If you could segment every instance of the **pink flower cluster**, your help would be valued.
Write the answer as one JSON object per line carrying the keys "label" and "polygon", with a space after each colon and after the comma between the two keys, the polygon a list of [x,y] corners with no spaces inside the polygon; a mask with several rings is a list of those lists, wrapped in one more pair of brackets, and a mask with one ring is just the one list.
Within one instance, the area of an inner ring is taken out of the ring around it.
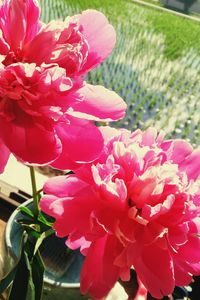
{"label": "pink flower cluster", "polygon": [[50,179],[44,186],[45,194],[41,201],[41,209],[46,213],[55,218],[54,228],[58,237],[67,237],[66,245],[73,249],[80,248],[82,253],[86,256],[81,274],[81,289],[83,293],[89,293],[96,299],[105,296],[119,278],[125,281],[129,280],[130,269],[134,268],[139,279],[153,297],[159,299],[172,293],[175,285],[182,286],[190,283],[193,275],[200,274],[200,186],[198,180],[200,173],[200,149],[193,150],[190,144],[182,140],[164,140],[162,134],[157,135],[156,129],[150,128],[143,132],[139,130],[132,133],[126,130],[117,130],[107,127],[101,128],[104,139],[104,148],[99,158],[91,164],[84,165],[73,174]]}
{"label": "pink flower cluster", "polygon": [[11,152],[20,160],[28,164],[49,164],[60,169],[76,170],[74,174],[50,179],[44,186],[45,194],[41,200],[41,210],[55,218],[54,228],[58,237],[67,237],[66,245],[73,249],[79,248],[86,257],[81,274],[81,292],[91,294],[94,298],[99,299],[107,294],[119,278],[125,281],[129,280],[131,267],[136,271],[140,288],[137,294],[150,292],[153,297],[158,298],[171,294],[175,285],[185,285],[190,283],[193,275],[200,275],[200,185],[198,179],[200,172],[200,149],[194,150],[190,144],[182,140],[166,140],[151,127],[144,132],[138,130],[132,133],[126,130],[118,130],[108,127],[97,128],[94,121],[114,121],[124,117],[126,104],[117,94],[102,87],[88,84],[84,81],[84,76],[103,61],[111,53],[115,43],[115,31],[103,14],[94,10],[86,10],[82,14],[67,18],[65,21],[52,21],[45,25],[39,20],[40,12],[38,2],[34,0],[2,0],[0,7],[0,173],[2,173]]}
{"label": "pink flower cluster", "polygon": [[111,52],[115,44],[115,31],[103,14],[94,10],[88,10],[79,15],[69,17],[64,21],[53,21],[48,24],[43,24],[39,19],[40,12],[37,0],[3,0],[0,7],[0,148],[1,152],[0,161],[0,173],[4,169],[10,152],[25,163],[34,164],[50,164],[61,169],[67,169],[76,168],[80,163],[93,161],[99,154],[103,146],[103,140],[102,135],[98,128],[94,125],[94,121],[111,121],[120,119],[124,116],[126,105],[122,99],[115,93],[100,86],[92,86],[83,81],[84,75],[103,61]]}

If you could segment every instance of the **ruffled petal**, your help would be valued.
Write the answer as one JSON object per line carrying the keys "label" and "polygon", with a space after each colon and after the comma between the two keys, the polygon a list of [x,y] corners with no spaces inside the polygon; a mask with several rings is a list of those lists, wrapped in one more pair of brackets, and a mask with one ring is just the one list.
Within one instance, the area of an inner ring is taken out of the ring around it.
{"label": "ruffled petal", "polygon": [[140,279],[152,296],[159,299],[163,297],[164,295],[168,295],[172,293],[175,285],[173,265],[172,259],[169,254],[168,250],[162,249],[153,244],[143,249],[142,257],[138,257],[134,263],[134,266],[137,274]]}
{"label": "ruffled petal", "polygon": [[34,38],[40,29],[41,27],[41,22],[39,21],[40,13],[40,8],[38,3],[37,0],[29,0],[27,1],[26,2],[26,34],[25,38],[24,43],[26,43]]}
{"label": "ruffled petal", "polygon": [[157,135],[157,129],[152,127],[149,128],[143,133],[142,138],[142,145],[147,146],[151,146],[155,144]]}
{"label": "ruffled petal", "polygon": [[95,10],[85,10],[81,15],[77,16],[80,27],[81,25],[81,30],[89,45],[89,52],[87,60],[81,71],[81,73],[87,72],[103,61],[106,57],[110,55],[115,45],[116,41],[116,34],[113,26],[109,24],[107,18],[102,13]]}
{"label": "ruffled petal", "polygon": [[99,127],[99,128],[103,136],[104,140],[105,143],[109,141],[110,139],[120,135],[120,131],[118,129],[108,126],[103,126]]}
{"label": "ruffled petal", "polygon": [[80,252],[84,255],[86,255],[89,247],[90,247],[91,243],[92,242],[88,242],[84,237],[79,238],[81,239],[76,239],[75,241],[70,239],[72,238],[70,237],[69,237],[66,242],[66,244],[70,249],[75,250],[79,248],[80,248]]}
{"label": "ruffled petal", "polygon": [[196,219],[189,223],[189,229],[188,240],[185,244],[181,246],[178,253],[182,260],[186,261],[193,264],[194,263],[199,263],[200,261],[200,250],[199,252],[200,246],[200,239],[198,235],[200,231],[200,222],[199,218]]}
{"label": "ruffled petal", "polygon": [[170,160],[171,158],[173,162],[179,164],[185,160],[185,158],[191,154],[193,150],[192,146],[187,142],[183,140],[174,140],[172,143],[172,153],[170,157]]}
{"label": "ruffled petal", "polygon": [[11,50],[16,50],[22,47],[22,45],[33,38],[37,33],[40,27],[39,18],[40,11],[38,3],[34,0],[26,0],[28,1],[20,0],[4,0],[2,5],[0,9],[0,27],[3,31],[4,37],[10,46]]}
{"label": "ruffled petal", "polygon": [[160,203],[154,206],[151,206],[147,204],[144,205],[142,209],[142,217],[147,220],[149,221],[150,220],[152,221],[160,217],[164,214],[168,213],[171,209],[175,201],[175,199],[173,195],[169,195],[166,199],[162,204]]}
{"label": "ruffled petal", "polygon": [[40,205],[40,209],[47,214],[53,217],[56,217],[57,215],[52,208],[52,207],[54,203],[57,199],[57,197],[53,195],[44,195],[41,199],[39,205]]}
{"label": "ruffled petal", "polygon": [[23,50],[24,58],[25,56],[26,61],[30,62],[34,62],[39,65],[43,63],[51,63],[51,58],[52,52],[54,49],[56,45],[55,32],[52,30],[48,30],[44,28],[44,29],[39,32],[34,38],[33,40],[26,44]]}
{"label": "ruffled petal", "polygon": [[67,176],[58,176],[51,178],[49,178],[47,182],[45,184],[43,189],[45,194],[51,194],[58,197],[71,197],[78,194],[87,186],[89,186],[87,184],[79,179],[75,176],[74,175],[71,175]]}
{"label": "ruffled petal", "polygon": [[[8,52],[10,48],[8,44],[5,40],[3,36],[2,30],[0,28],[0,54],[2,55],[6,55]],[[3,61],[3,56],[2,59]]]}
{"label": "ruffled petal", "polygon": [[76,241],[77,240],[84,236],[88,233],[91,226],[90,220],[90,216],[92,212],[94,197],[93,191],[89,191],[85,194],[80,196],[60,198],[56,198],[55,196],[49,195],[45,195],[41,198],[40,202],[40,206],[43,211],[56,219],[54,226],[57,236],[61,237],[65,237],[69,235],[70,240]]}
{"label": "ruffled petal", "polygon": [[87,253],[86,259],[85,259],[81,273],[81,289],[82,293],[88,293],[95,299],[99,299],[107,295],[116,282],[119,276],[119,268],[114,265],[113,263],[115,255],[118,249],[117,248],[116,240],[113,238],[106,235],[100,239],[92,243]]}
{"label": "ruffled petal", "polygon": [[9,158],[10,152],[3,142],[2,141],[0,138],[0,174],[3,173],[5,167]]}
{"label": "ruffled petal", "polygon": [[[81,68],[87,58],[88,50],[88,45],[83,35],[79,30],[78,24],[74,21],[67,18],[64,22],[60,21],[52,21],[43,27],[42,29],[33,40],[24,47],[24,53],[26,60],[30,62],[33,61],[39,64],[44,62],[50,64],[56,64],[65,69],[68,76],[73,77],[79,74]],[[41,49],[41,44],[45,45]]]}
{"label": "ruffled petal", "polygon": [[200,148],[199,148],[195,150],[180,164],[180,169],[181,171],[185,171],[187,174],[189,179],[193,179],[196,180],[200,174]]}
{"label": "ruffled petal", "polygon": [[188,272],[187,271],[185,265],[180,262],[180,264],[178,259],[177,257],[174,261],[174,271],[175,281],[177,286],[184,286],[189,284],[192,280],[192,274]]}
{"label": "ruffled petal", "polygon": [[107,89],[102,86],[94,86],[89,84],[85,84],[84,86],[75,92],[72,96],[74,99],[74,104],[71,106],[73,110],[68,112],[69,114],[79,118],[84,118],[89,120],[102,121],[111,121],[118,120],[124,117],[127,106],[121,97],[114,92]]}

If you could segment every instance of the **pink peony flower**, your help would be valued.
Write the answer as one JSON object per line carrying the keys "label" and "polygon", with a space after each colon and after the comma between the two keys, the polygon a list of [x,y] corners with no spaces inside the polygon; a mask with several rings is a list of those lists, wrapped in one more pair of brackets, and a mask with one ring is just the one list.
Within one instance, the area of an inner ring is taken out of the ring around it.
{"label": "pink peony flower", "polygon": [[81,289],[83,293],[88,293],[97,299],[106,295],[118,279],[129,280],[131,268],[134,268],[140,281],[152,296],[159,299],[172,293],[175,285],[182,286],[190,283],[193,275],[200,275],[200,186],[198,180],[200,173],[200,149],[193,150],[190,144],[182,140],[164,140],[162,134],[157,135],[156,129],[150,128],[143,132],[139,130],[132,133],[125,130],[117,130],[106,127],[101,129],[104,136],[105,145],[100,157],[93,164],[85,165],[74,174],[50,179],[44,186],[45,194],[41,200],[41,209],[46,213],[55,218],[54,228],[58,237],[68,237],[66,243],[72,250],[80,247],[82,252],[86,257],[81,274]]}
{"label": "pink peony flower", "polygon": [[[7,151],[11,152],[19,159],[26,163],[33,164],[44,164],[51,163],[55,167],[62,169],[72,169],[78,167],[83,162],[90,162],[97,158],[103,146],[103,139],[101,133],[92,121],[112,121],[120,119],[124,116],[126,105],[118,95],[100,86],[93,86],[83,82],[82,75],[100,63],[110,54],[115,43],[115,33],[113,28],[102,13],[92,10],[85,11],[80,15],[69,18],[64,21],[53,21],[46,25],[39,22],[39,7],[37,1],[31,0],[4,0],[0,7],[0,137],[2,143]],[[0,162],[2,172],[7,160],[1,157]]]}
{"label": "pink peony flower", "polygon": [[82,14],[66,18],[66,21],[52,21],[48,24],[44,24],[39,21],[40,11],[37,0],[3,0],[0,9],[0,52],[2,59],[4,65],[9,65],[13,63],[20,62],[36,63],[38,66],[43,63],[50,64],[55,63],[66,70],[66,75],[72,77],[84,74],[99,64],[111,53],[116,41],[116,36],[114,28],[108,22],[105,16],[100,12],[93,10],[85,10]]}

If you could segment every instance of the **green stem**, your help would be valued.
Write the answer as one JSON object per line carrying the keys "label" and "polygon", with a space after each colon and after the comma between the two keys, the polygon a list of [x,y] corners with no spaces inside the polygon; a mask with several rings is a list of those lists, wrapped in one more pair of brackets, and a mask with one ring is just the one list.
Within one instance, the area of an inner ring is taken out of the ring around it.
{"label": "green stem", "polygon": [[35,218],[37,218],[39,213],[38,197],[37,189],[36,185],[36,181],[34,167],[31,166],[29,167],[30,169],[31,182],[32,186],[33,199],[34,209],[34,214]]}

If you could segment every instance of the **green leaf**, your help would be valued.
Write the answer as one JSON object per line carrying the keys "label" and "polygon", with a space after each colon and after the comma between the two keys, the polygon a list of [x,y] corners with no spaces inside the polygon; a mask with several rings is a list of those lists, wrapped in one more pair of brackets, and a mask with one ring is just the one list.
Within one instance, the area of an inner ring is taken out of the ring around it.
{"label": "green leaf", "polygon": [[49,227],[52,227],[53,225],[54,219],[46,215],[42,212],[41,211],[39,212],[38,221],[39,221],[45,225]]}
{"label": "green leaf", "polygon": [[20,220],[22,221],[18,223],[23,227],[23,228],[25,232],[26,232],[29,237],[31,236],[36,238],[40,237],[41,233],[40,232],[40,226],[39,228],[37,224],[31,224],[33,223],[29,224],[24,223],[23,224],[24,220]]}
{"label": "green leaf", "polygon": [[[20,257],[20,258],[13,270],[11,270],[9,274],[4,278],[1,280],[0,285],[0,294],[9,286],[14,279],[17,271],[17,269],[21,262],[22,257]],[[24,245],[27,241],[27,239],[28,237],[26,232],[24,231],[19,241],[20,256],[22,256],[22,254],[24,250]]]}
{"label": "green leaf", "polygon": [[21,257],[16,267],[16,271],[11,291],[9,298],[9,300],[40,300],[42,296],[43,286],[43,282],[44,266],[38,250],[36,253],[34,251],[36,244],[29,240],[25,244],[22,250]]}
{"label": "green leaf", "polygon": [[36,243],[35,246],[34,251],[34,255],[35,255],[42,243],[45,238],[53,234],[54,232],[54,230],[52,229],[50,229],[46,231],[41,234],[39,238],[38,238]]}
{"label": "green leaf", "polygon": [[29,288],[29,296],[32,296],[28,299],[30,300],[34,299],[34,291],[33,286],[32,286],[28,283],[32,281],[30,279],[31,273],[31,267],[29,261],[28,255],[25,250],[26,249],[23,249],[19,263],[18,263],[11,291],[9,296],[9,300],[17,300],[15,299],[26,300],[27,298],[28,290]]}
{"label": "green leaf", "polygon": [[16,221],[16,222],[20,224],[21,225],[34,225],[33,220],[31,219],[27,219],[21,218]]}
{"label": "green leaf", "polygon": [[28,211],[24,211],[24,208],[27,209],[25,208],[27,207],[22,207],[22,209],[21,213],[27,217],[27,219],[21,218],[17,220],[18,223],[23,224],[31,224],[46,225],[48,227],[52,227],[53,225],[54,219],[48,216],[47,216],[40,211],[38,216],[37,219],[35,219],[32,211],[28,209]]}
{"label": "green leaf", "polygon": [[35,230],[30,227],[27,226],[26,229],[27,235],[28,233],[30,240],[31,238],[32,237],[38,239],[40,237],[41,233]]}
{"label": "green leaf", "polygon": [[32,218],[34,218],[34,214],[33,213],[28,207],[24,206],[22,206],[18,207],[18,208],[22,214]]}
{"label": "green leaf", "polygon": [[47,226],[48,227],[52,227],[54,220],[54,219],[44,214],[43,212],[39,211],[39,214],[36,220],[34,214],[28,207],[26,207],[22,206],[18,208],[23,215],[25,215],[28,219],[26,220],[22,218],[18,220],[18,223],[30,224],[34,222],[36,224],[43,224]]}
{"label": "green leaf", "polygon": [[36,255],[34,255],[32,262],[32,276],[33,282],[35,289],[35,300],[39,300],[42,298],[43,284],[44,266],[42,259],[39,253],[39,251],[37,251]]}

